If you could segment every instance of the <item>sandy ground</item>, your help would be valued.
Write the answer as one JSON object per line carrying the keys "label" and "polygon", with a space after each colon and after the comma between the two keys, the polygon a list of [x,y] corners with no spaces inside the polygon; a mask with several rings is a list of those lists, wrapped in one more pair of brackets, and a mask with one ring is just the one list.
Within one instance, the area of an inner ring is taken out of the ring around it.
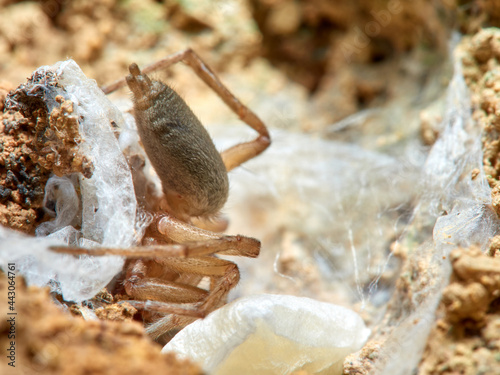
{"label": "sandy ground", "polygon": [[[114,321],[106,320],[90,321],[75,317],[63,311],[52,302],[47,289],[40,289],[35,287],[27,288],[21,278],[16,278],[16,305],[19,320],[15,330],[17,346],[16,351],[16,368],[9,367],[4,361],[0,367],[3,374],[29,374],[38,373],[55,374],[150,374],[158,371],[165,374],[202,374],[197,365],[179,361],[172,355],[161,355],[157,345],[147,338],[141,324],[130,320]],[[2,347],[9,348],[10,343],[7,332],[11,332],[9,322],[3,320],[0,327],[2,334],[0,340]],[[0,286],[2,293],[7,294],[8,280],[3,276]],[[7,311],[7,300],[3,299],[1,307],[2,311]]]}

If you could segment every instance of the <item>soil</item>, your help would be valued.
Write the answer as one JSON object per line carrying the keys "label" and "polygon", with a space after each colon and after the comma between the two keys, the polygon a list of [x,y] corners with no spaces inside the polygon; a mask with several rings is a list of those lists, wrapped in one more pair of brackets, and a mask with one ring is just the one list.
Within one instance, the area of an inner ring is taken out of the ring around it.
{"label": "soil", "polygon": [[[21,100],[30,86],[20,86],[38,66],[52,63],[72,56],[88,76],[103,84],[122,77],[131,61],[144,65],[189,45],[205,58],[217,73],[243,77],[257,85],[285,85],[294,81],[298,98],[312,101],[314,110],[301,113],[300,121],[285,123],[289,129],[324,134],[327,125],[365,109],[391,105],[406,88],[408,81],[427,80],[445,58],[452,28],[457,28],[467,35],[462,42],[464,76],[471,91],[474,120],[483,127],[484,166],[492,192],[494,210],[500,215],[500,124],[498,117],[500,110],[500,33],[494,28],[483,30],[483,26],[499,26],[500,8],[495,1],[477,1],[464,8],[461,1],[416,1],[402,7],[399,1],[338,1],[333,7],[331,1],[251,0],[203,2],[166,0],[162,1],[24,1],[2,0],[0,6],[0,224],[33,235],[37,225],[48,219],[46,210],[42,210],[44,186],[51,173],[62,175],[69,172],[91,174],[92,164],[77,152],[78,137],[71,103],[61,97],[55,98],[52,108]],[[19,314],[17,359],[27,373],[166,373],[201,373],[195,365],[159,354],[161,347],[146,337],[142,325],[131,320],[135,312],[131,306],[113,303],[116,296],[107,296],[104,290],[97,300],[107,300],[94,310],[99,320],[84,319],[90,310],[83,306],[75,306],[65,311],[45,289],[24,286],[21,279],[16,279],[18,289],[16,304]],[[483,254],[474,248],[456,250],[452,255],[453,276],[443,295],[418,374],[497,374],[500,367],[500,264],[500,237],[493,237],[489,254]],[[380,343],[372,340],[356,356],[345,360],[344,374],[369,374]],[[316,284],[318,271],[314,264],[304,271],[293,257],[280,259],[282,270],[291,269],[310,284]],[[436,117],[423,113],[421,119],[422,142],[430,146],[439,134]],[[167,74],[169,79],[175,78],[186,92],[203,90],[178,68]],[[7,347],[8,324],[4,320],[0,325],[2,347]],[[411,294],[411,287],[402,279],[396,284],[400,291]],[[0,280],[0,292],[4,294],[8,282],[3,276]],[[5,361],[0,361],[0,372],[9,374]],[[5,299],[0,299],[0,311],[6,310]],[[376,131],[366,126],[366,135]],[[392,141],[377,140],[386,145]]]}
{"label": "soil", "polygon": [[457,373],[466,375],[479,374],[497,374],[499,366],[498,350],[500,346],[500,301],[499,297],[500,279],[500,258],[493,258],[484,254],[476,248],[454,250],[450,256],[453,267],[453,273],[449,284],[444,290],[441,303],[438,310],[438,318],[430,335],[420,368],[419,374],[452,374]]}
{"label": "soil", "polygon": [[[130,320],[117,319],[107,320],[85,320],[80,317],[74,317],[56,305],[47,288],[25,287],[22,278],[7,278],[3,273],[0,282],[0,292],[6,296],[8,286],[15,282],[16,294],[14,302],[16,323],[12,332],[10,322],[4,319],[0,324],[0,345],[4,348],[10,348],[9,333],[15,333],[15,368],[9,366],[7,360],[0,361],[0,370],[2,374],[90,374],[150,374],[154,373],[188,375],[202,373],[196,365],[185,361],[180,361],[172,355],[164,355],[160,353],[161,348],[147,337],[141,324]],[[0,311],[8,311],[9,306],[5,297],[0,303]]]}
{"label": "soil", "polygon": [[[454,250],[450,256],[453,272],[449,285],[445,288],[437,314],[438,318],[430,335],[420,368],[419,374],[496,374],[500,368],[500,358],[498,354],[500,347],[500,256],[499,235],[491,239],[489,254],[484,254],[475,247]],[[463,40],[461,47],[463,54],[464,77],[471,92],[474,119],[483,129],[484,168],[492,191],[492,205],[496,212],[500,214],[499,149],[498,137],[500,128],[498,123],[497,110],[500,106],[499,64],[500,52],[500,31],[495,28],[489,28]]]}
{"label": "soil", "polygon": [[32,76],[28,83],[21,85],[6,96],[3,104],[4,110],[0,115],[0,131],[3,135],[0,162],[3,167],[0,171],[0,193],[1,197],[0,208],[0,224],[19,230],[28,234],[34,234],[35,227],[47,219],[44,210],[44,187],[51,173],[61,176],[78,171],[88,178],[92,175],[92,165],[85,157],[81,155],[78,148],[81,141],[78,129],[78,120],[73,114],[73,103],[60,96],[54,96],[53,108],[48,108],[45,103],[47,93],[35,91],[41,77]]}
{"label": "soil", "polygon": [[[449,285],[444,289],[436,315],[436,320],[429,335],[427,344],[417,374],[433,375],[444,374],[497,374],[500,368],[498,353],[500,346],[499,326],[500,322],[499,297],[500,268],[499,235],[490,239],[490,248],[488,253],[484,253],[474,246],[466,249],[458,248],[451,253],[452,274]],[[498,55],[500,39],[499,29],[489,28],[463,39],[459,47],[462,58],[465,80],[470,90],[473,111],[472,115],[477,125],[481,127],[483,132],[483,163],[492,192],[492,207],[498,214],[499,190],[498,170],[499,166],[498,130],[496,110],[500,104],[497,85]],[[369,374],[373,369],[373,359],[377,358],[384,343],[384,330],[382,325],[376,329],[376,338],[368,342],[361,352],[348,357],[344,364],[344,374]],[[423,276],[413,280],[402,277],[396,281],[396,296],[410,296],[422,289],[417,283],[425,283],[427,287],[433,287],[434,279],[422,275],[429,275],[428,262],[424,259],[416,264],[407,263],[400,274],[417,274]],[[433,144],[440,131],[432,125],[432,120],[422,117],[422,134],[424,143]],[[398,308],[401,301],[409,301],[413,298],[401,298],[396,304]],[[387,318],[394,318],[394,311],[392,317],[389,313]]]}

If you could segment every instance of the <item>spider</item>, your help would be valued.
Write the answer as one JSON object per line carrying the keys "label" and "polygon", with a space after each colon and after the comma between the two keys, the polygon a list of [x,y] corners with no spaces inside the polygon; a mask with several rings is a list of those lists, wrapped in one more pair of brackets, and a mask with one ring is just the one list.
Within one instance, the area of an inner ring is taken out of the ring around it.
{"label": "spider", "polygon": [[[229,189],[227,172],[263,152],[270,144],[270,137],[267,129],[260,119],[229,92],[214,73],[193,50],[188,49],[169,56],[140,70],[136,63],[130,64],[128,77],[101,88],[107,94],[127,85],[133,94],[134,114],[139,134],[145,151],[162,183],[164,211],[156,212],[140,246],[129,248],[95,248],[53,247],[53,251],[78,255],[119,255],[127,258],[123,287],[132,300],[127,301],[140,310],[163,315],[146,329],[156,339],[168,332],[181,328],[198,318],[202,318],[225,303],[228,292],[239,282],[239,270],[233,262],[218,258],[215,254],[251,257],[258,257],[261,243],[256,239],[239,235],[225,235],[195,226],[192,218],[201,218],[197,222],[210,222],[220,211],[227,199]],[[186,63],[244,122],[259,133],[255,140],[235,145],[219,154],[206,130],[181,97],[166,84],[149,78],[147,73],[166,67],[181,61]],[[210,288],[206,290],[199,287],[200,281],[205,277],[210,278]]]}

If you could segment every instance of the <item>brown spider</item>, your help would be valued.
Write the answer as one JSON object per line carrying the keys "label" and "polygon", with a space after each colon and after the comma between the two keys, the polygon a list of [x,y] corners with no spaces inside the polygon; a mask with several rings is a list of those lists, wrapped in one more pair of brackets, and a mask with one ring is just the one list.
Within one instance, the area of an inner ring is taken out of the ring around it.
{"label": "brown spider", "polygon": [[[167,332],[184,326],[197,318],[203,317],[223,304],[229,292],[239,281],[239,272],[235,263],[215,257],[215,254],[257,257],[260,250],[260,241],[249,237],[224,235],[194,226],[190,218],[212,219],[220,210],[228,198],[228,179],[227,172],[264,151],[270,145],[270,136],[265,126],[257,116],[235,98],[194,51],[188,49],[167,57],[140,70],[135,63],[129,66],[130,75],[101,89],[108,94],[127,84],[133,94],[134,110],[138,131],[144,148],[162,183],[164,212],[156,213],[142,241],[142,246],[124,249],[118,248],[83,248],[53,247],[54,251],[73,254],[104,255],[120,255],[128,258],[123,285],[126,292],[133,300],[129,301],[133,306],[151,313],[168,314],[149,326],[148,331],[155,339]],[[219,154],[207,132],[188,106],[173,89],[161,82],[152,80],[145,74],[154,70],[167,67],[180,61],[186,63],[244,122],[257,131],[259,135],[255,140],[234,146]],[[197,286],[204,276],[210,278],[210,287],[208,291]]]}

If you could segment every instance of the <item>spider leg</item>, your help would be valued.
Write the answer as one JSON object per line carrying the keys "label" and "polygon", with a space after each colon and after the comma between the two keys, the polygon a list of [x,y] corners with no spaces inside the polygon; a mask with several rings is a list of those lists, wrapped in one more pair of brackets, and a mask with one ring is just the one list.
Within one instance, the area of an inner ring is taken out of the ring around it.
{"label": "spider leg", "polygon": [[[156,280],[145,278],[139,282],[130,276],[133,286],[127,285],[130,289],[131,297],[139,298],[147,296],[141,292],[147,290],[149,299],[145,301],[126,301],[139,309],[166,314],[174,314],[174,316],[166,317],[155,323],[150,330],[157,337],[169,331],[182,326],[191,321],[189,318],[202,318],[225,302],[228,292],[239,282],[239,272],[237,266],[229,261],[213,257],[199,257],[186,259],[166,258],[156,260],[163,266],[183,274],[187,273],[211,277],[211,287],[209,292],[188,285],[180,286],[177,291],[181,293],[185,290],[189,292],[195,289],[199,290],[187,297],[180,294],[176,304],[167,282],[161,283]],[[132,274],[139,276],[141,264]],[[196,293],[199,293],[198,303],[195,302],[197,297]]]}
{"label": "spider leg", "polygon": [[[266,127],[260,119],[248,108],[239,101],[226,87],[206,63],[191,49],[178,52],[147,66],[142,69],[143,74],[147,74],[158,69],[163,69],[176,63],[182,61],[192,68],[195,73],[220,97],[230,109],[237,114],[240,119],[252,128],[260,135],[252,141],[238,144],[222,152],[221,155],[227,171],[231,170],[263,152],[270,144],[270,136]],[[101,88],[107,94],[108,94],[126,85],[126,79],[123,78]]]}
{"label": "spider leg", "polygon": [[197,258],[190,258],[186,260],[181,260],[173,258],[167,258],[160,260],[164,265],[179,272],[192,273],[210,277],[212,281],[210,291],[199,307],[200,314],[204,316],[219,307],[220,303],[225,301],[227,295],[232,288],[237,285],[240,275],[238,268],[233,262],[213,257],[201,257]]}
{"label": "spider leg", "polygon": [[153,258],[163,258],[167,257],[180,258],[185,258],[215,254],[252,257],[258,257],[260,250],[260,242],[256,239],[239,235],[225,235],[202,229],[186,223],[166,213],[157,216],[156,221],[156,225],[157,229],[160,234],[177,243],[175,244],[159,245],[139,246],[124,248],[100,247],[86,248],[73,246],[53,246],[49,249],[54,252],[75,255],[105,256],[110,255],[123,256],[130,259]]}
{"label": "spider leg", "polygon": [[[169,314],[148,325],[146,328],[146,332],[153,340],[157,340],[166,333],[173,332],[182,328],[197,320],[197,318],[184,315]],[[170,338],[174,336],[171,334]]]}
{"label": "spider leg", "polygon": [[199,247],[206,243],[207,253],[210,251],[217,254],[226,255],[252,257],[258,257],[260,250],[260,242],[256,239],[239,235],[223,235],[199,228],[184,222],[168,214],[163,214],[157,217],[157,229],[163,235],[180,244],[188,245],[194,242],[199,243]]}
{"label": "spider leg", "polygon": [[[170,245],[159,245],[123,248],[101,247],[86,248],[73,246],[51,246],[49,249],[54,252],[58,253],[74,255],[107,256],[111,255],[122,256],[132,259],[166,257],[177,257],[184,258],[189,256],[189,246],[185,245],[172,244]],[[192,247],[194,253],[196,253],[196,245]]]}
{"label": "spider leg", "polygon": [[[74,255],[107,256],[110,255],[123,256],[131,259],[171,257],[178,258],[187,258],[197,256],[211,255],[216,253],[226,255],[231,255],[253,257],[257,257],[259,253],[260,245],[259,241],[250,237],[221,235],[219,238],[213,238],[192,242],[188,242],[181,244],[173,244],[123,248],[97,247],[89,248],[66,246],[53,246],[49,248],[52,252]],[[199,228],[189,226],[196,229]]]}
{"label": "spider leg", "polygon": [[[148,265],[148,261],[142,260],[137,260],[128,267],[124,285],[127,294],[133,298],[143,301],[153,300],[154,301],[164,301],[170,308],[169,312],[173,313],[171,305],[173,305],[176,311],[180,308],[179,304],[191,303],[203,301],[208,295],[207,291],[192,285],[186,284],[176,281],[166,280],[160,277],[152,277]],[[165,267],[165,263],[156,258],[154,262]],[[182,258],[181,263],[187,260]],[[174,272],[178,269],[171,268]]]}
{"label": "spider leg", "polygon": [[[143,74],[147,74],[159,69],[167,68],[167,67],[176,63],[183,60],[186,50],[184,50],[168,56],[152,64],[148,65],[141,70]],[[121,78],[111,83],[101,87],[101,89],[106,95],[111,93],[127,85],[126,78]]]}

